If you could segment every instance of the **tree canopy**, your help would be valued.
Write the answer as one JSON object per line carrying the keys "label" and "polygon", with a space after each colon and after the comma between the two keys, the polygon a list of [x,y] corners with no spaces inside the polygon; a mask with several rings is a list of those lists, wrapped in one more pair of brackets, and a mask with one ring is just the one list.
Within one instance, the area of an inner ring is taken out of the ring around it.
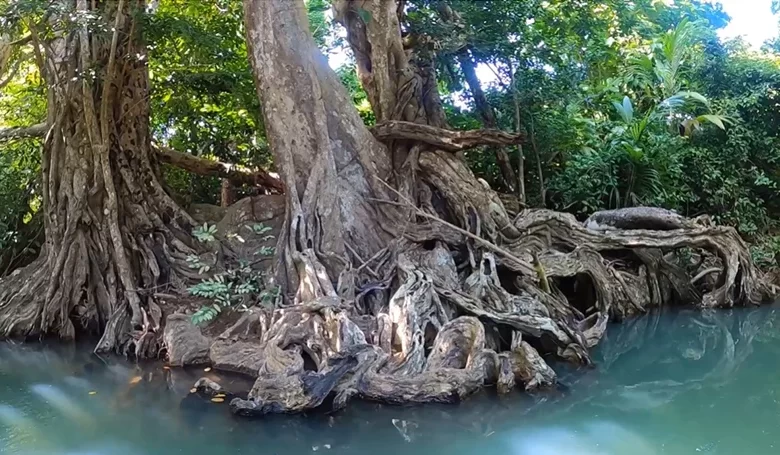
{"label": "tree canopy", "polygon": [[[504,393],[519,383],[529,389],[555,382],[548,356],[586,365],[607,324],[667,303],[727,307],[765,302],[776,291],[759,267],[774,268],[780,251],[778,228],[780,54],[774,41],[755,51],[738,40],[721,40],[716,32],[730,21],[719,4],[696,0],[579,1],[565,0],[260,0],[197,2],[182,0],[0,0],[0,333],[0,337],[101,335],[96,350],[114,350],[140,358],[159,356],[210,362],[258,378],[247,398],[232,401],[233,412],[246,415],[303,411],[320,406],[329,395],[337,408],[354,396],[389,402],[450,401],[493,383]],[[227,308],[239,319],[220,332],[199,332]],[[175,343],[193,326],[197,332],[187,343],[199,352],[180,354]],[[207,206],[217,211],[216,223],[202,223],[197,214]],[[258,364],[245,365],[244,347],[256,355]],[[220,393],[208,381],[195,388]]]}
{"label": "tree canopy", "polygon": [[[584,2],[575,8],[569,1],[415,1],[406,1],[409,36],[425,36],[426,46],[435,51],[440,87],[455,126],[463,128],[484,124],[508,131],[515,129],[513,93],[518,96],[519,126],[526,139],[520,149],[506,149],[512,173],[517,171],[519,152],[525,156],[524,177],[529,203],[586,214],[597,209],[641,204],[660,205],[688,214],[710,213],[751,237],[772,232],[773,193],[776,186],[773,101],[777,87],[778,59],[769,42],[760,53],[737,41],[723,42],[715,33],[730,21],[718,3],[694,1]],[[247,58],[242,12],[237,2],[193,2],[157,1],[145,16],[151,86],[152,130],[156,141],[177,150],[240,165],[273,168]],[[1,127],[25,126],[42,120],[46,104],[23,14],[43,14],[46,2],[5,1],[5,40],[22,42],[10,47],[4,66]],[[364,92],[354,77],[353,59],[325,0],[307,2],[312,30],[320,47],[343,66],[338,68],[358,107],[368,113]],[[216,201],[219,197],[219,179],[199,177],[171,168],[165,173],[170,185],[194,202]],[[516,184],[505,180],[494,152],[481,149],[466,154],[473,169],[496,189],[509,192]],[[640,123],[652,109],[656,114],[640,144],[621,130],[629,127],[613,103],[623,104],[626,96]],[[17,202],[25,199],[12,192],[35,183],[19,176],[36,174],[34,153],[4,169],[18,173],[2,190]],[[659,109],[664,100],[680,91],[700,93],[700,106],[675,106],[677,119]],[[6,161],[23,145],[4,144]],[[26,208],[4,205],[11,220]],[[683,22],[688,23],[682,36],[673,32]],[[723,116],[716,124],[706,120],[712,115]],[[474,68],[478,69],[477,87],[472,87]]]}

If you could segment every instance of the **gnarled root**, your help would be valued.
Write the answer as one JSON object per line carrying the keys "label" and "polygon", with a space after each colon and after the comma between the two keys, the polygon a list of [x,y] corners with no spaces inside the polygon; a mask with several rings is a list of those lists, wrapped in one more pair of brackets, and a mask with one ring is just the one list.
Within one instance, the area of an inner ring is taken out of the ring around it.
{"label": "gnarled root", "polygon": [[[757,304],[769,300],[774,292],[753,264],[747,246],[732,227],[713,227],[693,225],[679,229],[668,230],[624,229],[591,230],[582,226],[572,215],[544,210],[533,210],[520,214],[515,224],[517,228],[528,234],[512,244],[510,250],[545,249],[547,253],[548,266],[556,269],[553,276],[570,276],[587,271],[601,295],[601,309],[619,317],[644,311],[650,306],[656,306],[669,301],[670,297],[682,303],[700,305],[704,307],[731,307],[737,305]],[[678,266],[667,260],[664,254],[682,248],[700,249],[717,259],[723,267],[715,287],[704,291],[700,299],[690,277]],[[603,257],[609,254],[623,255],[623,262],[634,263],[621,268],[607,262],[606,268],[598,266],[598,261],[585,257],[593,253]],[[619,298],[622,292],[628,299]],[[615,280],[621,285],[616,290]]]}
{"label": "gnarled root", "polygon": [[[481,389],[487,382],[499,380],[499,357],[494,351],[485,348],[485,334],[483,324],[473,317],[462,316],[445,324],[435,339],[427,363],[422,371],[410,374],[398,372],[397,360],[377,346],[366,343],[359,328],[342,319],[341,323],[349,325],[348,338],[355,343],[345,347],[344,351],[330,359],[321,371],[304,371],[300,344],[283,349],[272,343],[267,346],[265,363],[255,384],[246,400],[236,399],[231,402],[231,409],[242,416],[299,412],[319,406],[329,395],[334,394],[333,408],[343,408],[349,399],[355,396],[370,400],[396,404],[457,401]],[[546,385],[554,382],[554,374],[529,344],[519,344],[507,359],[511,372],[508,378],[503,379],[505,387],[510,389],[516,379],[531,386]],[[343,312],[338,315],[334,313],[326,323],[335,327],[344,316]]]}
{"label": "gnarled root", "polygon": [[[317,253],[312,250],[301,260],[299,283],[318,283],[305,294],[322,296],[271,312],[263,319],[272,321],[261,337],[264,355],[255,385],[246,400],[236,399],[230,404],[234,412],[243,415],[302,412],[332,401],[332,408],[342,408],[354,397],[388,403],[450,402],[460,400],[487,385],[496,385],[499,392],[506,393],[518,386],[529,389],[555,384],[556,374],[545,361],[542,353],[585,365],[591,361],[588,351],[600,341],[610,319],[618,319],[669,303],[700,303],[704,306],[743,305],[762,301],[771,294],[750,261],[743,243],[732,229],[693,226],[669,231],[629,230],[592,231],[585,228],[571,216],[547,211],[523,212],[513,227],[524,234],[493,249],[497,252],[509,251],[513,258],[535,258],[536,276],[518,272],[518,261],[473,246],[465,256],[444,241],[464,238],[441,229],[427,246],[402,240],[392,243],[389,253],[400,284],[386,304],[368,303],[372,290],[387,289],[381,286],[364,286],[364,292],[350,292],[343,275],[338,287],[322,292],[323,276]],[[674,261],[667,253],[683,247],[700,249],[717,258],[723,270],[714,288],[699,287],[684,264]],[[435,230],[416,229],[412,235],[416,239]],[[475,263],[473,267],[457,264],[458,258]],[[549,280],[546,286],[540,286],[540,279]]]}

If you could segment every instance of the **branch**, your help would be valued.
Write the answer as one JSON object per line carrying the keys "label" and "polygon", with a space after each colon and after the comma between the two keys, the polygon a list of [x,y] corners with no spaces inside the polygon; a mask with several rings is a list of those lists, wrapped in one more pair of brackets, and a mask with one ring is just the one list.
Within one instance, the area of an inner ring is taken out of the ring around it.
{"label": "branch", "polygon": [[32,34],[29,34],[8,44],[11,46],[16,46],[25,45],[33,41],[33,37]]}
{"label": "branch", "polygon": [[522,141],[522,134],[512,134],[497,130],[490,129],[463,131],[455,131],[411,122],[399,121],[385,121],[377,124],[370,130],[378,140],[413,140],[427,143],[443,150],[454,152],[473,148],[484,145],[499,146],[518,144]]}
{"label": "branch", "polygon": [[12,81],[17,74],[19,69],[21,65],[21,60],[17,60],[8,72],[6,78],[0,81],[0,89],[4,88],[7,85]]}
{"label": "branch", "polygon": [[212,176],[224,178],[238,185],[244,184],[253,186],[258,185],[280,193],[284,192],[283,182],[262,169],[253,170],[235,165],[207,159],[184,153],[155,144],[153,150],[161,161],[201,176]]}
{"label": "branch", "polygon": [[[190,154],[179,152],[169,148],[153,144],[152,149],[162,162],[178,167],[192,173],[203,176],[212,176],[224,178],[238,185],[244,184],[254,186],[258,185],[279,193],[284,193],[284,186],[281,180],[273,176],[263,169],[253,170],[230,164],[201,158]],[[0,128],[0,141],[27,138],[42,138],[48,132],[47,124],[41,123],[25,127]]]}
{"label": "branch", "polygon": [[25,127],[20,127],[0,128],[0,141],[27,138],[42,138],[48,130],[46,123],[41,123]]}

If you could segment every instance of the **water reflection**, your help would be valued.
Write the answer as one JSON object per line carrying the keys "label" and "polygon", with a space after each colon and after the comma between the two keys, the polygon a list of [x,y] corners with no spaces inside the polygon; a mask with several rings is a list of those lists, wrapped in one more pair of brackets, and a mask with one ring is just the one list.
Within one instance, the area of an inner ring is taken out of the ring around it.
{"label": "water reflection", "polygon": [[[596,367],[574,371],[565,365],[556,365],[564,385],[557,390],[531,395],[494,396],[489,391],[455,406],[391,407],[361,402],[338,414],[317,413],[303,417],[278,417],[249,422],[232,417],[225,405],[206,402],[188,394],[190,386],[203,370],[169,370],[161,364],[133,365],[114,358],[100,359],[89,354],[89,347],[53,347],[0,345],[0,452],[18,454],[233,454],[250,453],[287,454],[321,452],[344,454],[414,454],[418,453],[547,455],[733,453],[776,454],[775,425],[780,408],[774,377],[780,346],[777,309],[768,307],[704,312],[666,310],[611,326],[596,354]],[[249,385],[245,378],[211,375],[229,389],[237,392]]]}

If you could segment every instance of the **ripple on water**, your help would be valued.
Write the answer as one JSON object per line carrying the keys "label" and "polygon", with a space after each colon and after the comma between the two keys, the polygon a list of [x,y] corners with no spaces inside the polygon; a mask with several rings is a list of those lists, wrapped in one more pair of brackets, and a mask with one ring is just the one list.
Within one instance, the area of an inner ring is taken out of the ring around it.
{"label": "ripple on water", "polygon": [[[780,320],[774,307],[717,312],[665,311],[612,326],[595,353],[596,368],[581,370],[559,368],[568,386],[562,391],[498,398],[486,392],[454,406],[395,407],[358,403],[337,414],[314,413],[306,417],[273,417],[254,422],[232,418],[225,403],[217,404],[191,397],[181,401],[202,370],[164,370],[161,364],[135,365],[111,358],[100,361],[91,355],[91,349],[62,349],[52,346],[0,346],[0,451],[4,454],[87,455],[158,455],[285,454],[328,453],[343,455],[418,455],[640,455],[727,454],[776,455],[779,444],[775,423],[780,412],[775,370],[780,349]],[[246,388],[247,381],[225,376],[222,384]]]}

